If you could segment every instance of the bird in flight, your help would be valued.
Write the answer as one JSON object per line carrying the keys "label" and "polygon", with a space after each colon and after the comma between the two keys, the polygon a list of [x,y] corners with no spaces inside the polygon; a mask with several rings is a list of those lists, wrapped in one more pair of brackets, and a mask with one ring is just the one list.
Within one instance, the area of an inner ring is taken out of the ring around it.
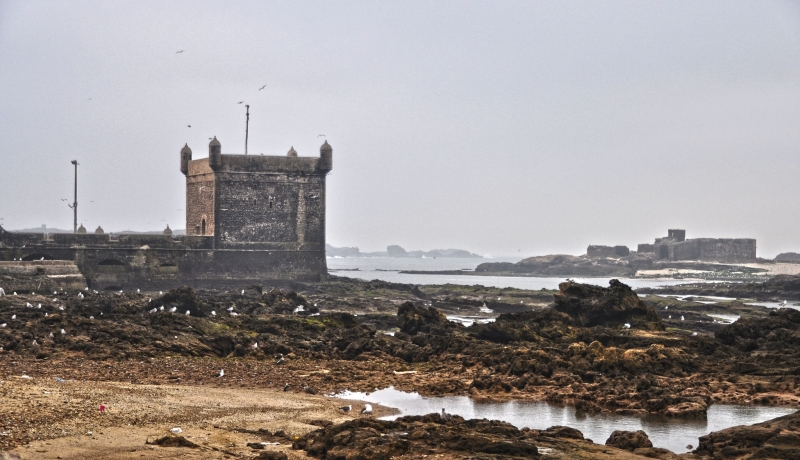
{"label": "bird in flight", "polygon": [[184,50],[180,50],[175,53],[178,54],[185,52],[184,51]]}
{"label": "bird in flight", "polygon": [[66,199],[61,199],[61,201],[69,201]]}
{"label": "bird in flight", "polygon": [[264,85],[260,88],[259,87],[259,91],[263,90],[267,85],[266,84]]}
{"label": "bird in flight", "polygon": [[326,135],[322,134],[321,134],[317,136],[318,138],[321,137],[326,137]]}
{"label": "bird in flight", "polygon": [[245,101],[240,101],[236,104],[241,104]]}
{"label": "bird in flight", "polygon": [[191,128],[191,125],[186,126],[189,128]]}

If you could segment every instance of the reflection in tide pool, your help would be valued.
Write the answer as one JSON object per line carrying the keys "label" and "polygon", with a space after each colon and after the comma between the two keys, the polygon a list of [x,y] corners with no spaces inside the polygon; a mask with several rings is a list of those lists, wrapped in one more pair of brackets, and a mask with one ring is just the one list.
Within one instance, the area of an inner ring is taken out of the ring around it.
{"label": "reflection in tide pool", "polygon": [[573,407],[556,405],[543,402],[514,401],[497,403],[477,402],[465,396],[435,397],[422,397],[418,394],[402,392],[390,387],[370,393],[346,392],[335,396],[340,398],[365,401],[399,409],[402,414],[383,418],[389,420],[406,415],[421,415],[440,412],[443,407],[450,413],[459,415],[467,419],[493,419],[505,421],[519,428],[543,429],[556,425],[564,425],[578,429],[588,438],[602,445],[614,430],[644,430],[655,447],[665,448],[677,453],[687,452],[686,445],[697,446],[699,436],[733,426],[758,423],[795,412],[795,409],[760,406],[728,405],[712,405],[708,411],[707,420],[675,418],[659,416],[625,416],[610,414],[593,414],[577,415]]}

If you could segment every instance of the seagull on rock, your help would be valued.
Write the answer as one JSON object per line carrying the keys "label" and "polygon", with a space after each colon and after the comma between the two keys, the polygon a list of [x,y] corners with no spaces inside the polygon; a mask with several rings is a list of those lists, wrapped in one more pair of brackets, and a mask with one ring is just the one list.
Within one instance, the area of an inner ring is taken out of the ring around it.
{"label": "seagull on rock", "polygon": [[303,391],[309,394],[313,394],[312,395],[317,393],[314,389],[305,384],[303,386]]}
{"label": "seagull on rock", "polygon": [[372,412],[373,410],[371,405],[369,404],[365,404],[364,408],[362,409],[360,413],[363,414],[372,414]]}
{"label": "seagull on rock", "polygon": [[185,315],[190,315],[190,310],[186,310]]}
{"label": "seagull on rock", "polygon": [[0,297],[6,295],[6,294],[3,288],[1,286],[0,288]]}
{"label": "seagull on rock", "polygon": [[339,407],[339,410],[341,410],[344,412],[350,412],[348,411],[352,410],[352,405],[346,405],[348,406],[343,406]]}
{"label": "seagull on rock", "polygon": [[210,313],[212,316],[216,316],[216,312],[212,310]]}
{"label": "seagull on rock", "polygon": [[225,374],[224,369],[222,370],[220,370],[218,377],[220,378],[224,377]]}
{"label": "seagull on rock", "polygon": [[441,420],[446,421],[451,421],[452,419],[452,415],[447,413],[443,407],[440,416]]}
{"label": "seagull on rock", "polygon": [[169,312],[172,313],[176,312],[177,311],[177,307],[172,306],[174,307],[170,308]]}
{"label": "seagull on rock", "polygon": [[685,319],[683,315],[681,315],[681,321],[684,321]]}
{"label": "seagull on rock", "polygon": [[625,323],[623,326],[623,328],[628,329],[632,328],[631,327],[630,323]]}
{"label": "seagull on rock", "polygon": [[286,392],[288,391],[290,386],[288,382],[284,384],[283,391]]}

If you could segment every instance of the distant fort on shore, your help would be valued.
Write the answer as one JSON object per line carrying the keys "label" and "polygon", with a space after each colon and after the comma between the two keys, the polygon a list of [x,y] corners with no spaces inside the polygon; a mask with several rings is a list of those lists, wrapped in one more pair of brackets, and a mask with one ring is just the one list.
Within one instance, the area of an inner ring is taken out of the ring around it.
{"label": "distant fort on shore", "polygon": [[9,232],[0,227],[0,259],[3,263],[50,260],[74,261],[89,286],[98,289],[118,289],[136,287],[165,288],[182,284],[197,286],[213,286],[272,280],[318,281],[327,275],[325,252],[326,175],[332,170],[332,148],[326,141],[320,148],[319,157],[300,157],[293,148],[284,156],[223,154],[219,140],[215,138],[209,143],[209,158],[192,160],[192,151],[187,144],[180,152],[180,170],[186,177],[186,235],[177,236],[167,227],[161,235],[145,234],[107,234],[100,226],[91,234],[82,225],[76,233],[21,233]]}
{"label": "distant fort on shore", "polygon": [[[656,238],[654,244],[638,244],[637,253],[642,254],[651,254],[654,260],[666,260],[670,261],[689,260],[715,261],[722,262],[739,262],[756,260],[757,240],[750,238],[735,238],[731,239],[719,238],[706,238],[686,239],[686,231],[682,229],[669,229],[667,237]],[[587,249],[587,257],[592,258],[615,258],[628,256],[631,252],[627,246],[612,246],[590,245]]]}

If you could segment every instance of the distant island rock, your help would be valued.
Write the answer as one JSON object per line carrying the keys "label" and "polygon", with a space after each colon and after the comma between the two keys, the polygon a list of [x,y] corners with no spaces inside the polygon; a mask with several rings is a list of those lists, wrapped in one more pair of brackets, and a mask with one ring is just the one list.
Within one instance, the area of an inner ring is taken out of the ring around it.
{"label": "distant island rock", "polygon": [[782,253],[776,256],[774,260],[777,262],[794,263],[800,263],[800,254],[793,252],[785,252],[787,253]]}
{"label": "distant island rock", "polygon": [[330,257],[381,257],[406,258],[482,258],[482,256],[460,249],[436,249],[429,251],[416,250],[412,251],[408,251],[398,245],[389,245],[386,252],[361,252],[358,247],[335,247],[326,243],[326,255]]}
{"label": "distant island rock", "polygon": [[628,256],[627,258],[598,260],[584,256],[576,256],[561,254],[554,254],[527,258],[515,263],[506,262],[484,263],[477,266],[475,270],[476,274],[505,274],[545,276],[634,276],[642,261],[651,265],[651,260],[639,260],[634,256]]}

